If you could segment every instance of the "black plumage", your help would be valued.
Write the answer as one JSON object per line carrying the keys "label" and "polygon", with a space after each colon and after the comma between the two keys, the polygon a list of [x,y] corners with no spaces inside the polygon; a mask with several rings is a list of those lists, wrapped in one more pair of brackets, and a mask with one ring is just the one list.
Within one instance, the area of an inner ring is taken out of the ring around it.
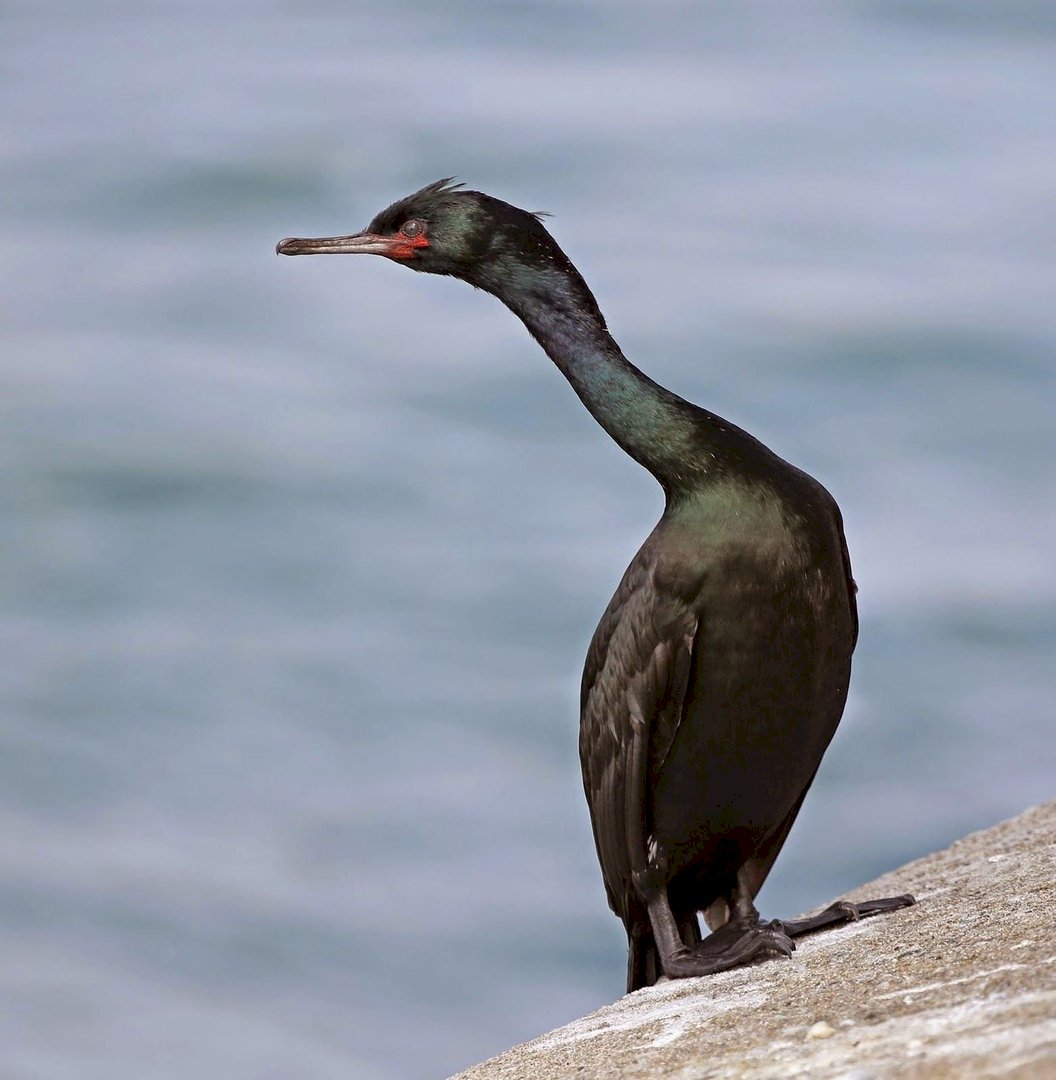
{"label": "black plumage", "polygon": [[[787,836],[844,710],[857,631],[855,592],[839,509],[823,485],[776,455],[747,432],[657,385],[629,362],[616,344],[588,287],[538,217],[502,201],[440,181],[388,207],[361,234],[279,242],[281,254],[365,253],[382,254],[420,271],[456,276],[497,296],[524,322],[604,429],[663,485],[665,513],[628,568],[592,639],[582,682],[580,748],[585,788],[608,900],[629,934],[628,990],[651,984],[657,977],[708,974],[763,955],[789,953],[796,934],[913,902],[907,897],[832,906],[811,919],[763,923],[752,904]],[[702,941],[698,912],[713,932]]]}

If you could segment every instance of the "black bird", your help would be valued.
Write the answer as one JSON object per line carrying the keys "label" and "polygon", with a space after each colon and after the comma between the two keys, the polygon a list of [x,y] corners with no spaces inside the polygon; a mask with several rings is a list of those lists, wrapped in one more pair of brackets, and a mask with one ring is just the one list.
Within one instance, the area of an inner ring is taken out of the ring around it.
{"label": "black bird", "polygon": [[[623,921],[629,940],[628,991],[667,977],[704,976],[768,954],[790,954],[795,935],[913,903],[909,895],[856,904],[838,902],[810,919],[763,922],[753,903],[793,824],[843,712],[858,629],[855,593],[839,508],[821,483],[784,461],[746,431],[657,385],[624,357],[586,283],[536,215],[443,179],[395,203],[354,236],[282,240],[278,254],[379,254],[423,272],[454,276],[498,297],[521,320],[568,380],[588,410],[622,449],[656,477],[666,494],[665,512],[625,573],[590,643],[582,682],[580,755],[595,840],[610,907]],[[697,915],[702,912],[712,933],[702,939]]]}

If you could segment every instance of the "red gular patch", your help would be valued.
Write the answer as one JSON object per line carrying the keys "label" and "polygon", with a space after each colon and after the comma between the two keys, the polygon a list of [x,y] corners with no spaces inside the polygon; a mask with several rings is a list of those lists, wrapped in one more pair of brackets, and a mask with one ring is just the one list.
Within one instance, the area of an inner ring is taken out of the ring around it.
{"label": "red gular patch", "polygon": [[416,249],[430,247],[428,236],[423,232],[413,236],[408,236],[401,231],[392,237],[393,244],[385,254],[389,257],[395,259],[410,259],[415,257]]}

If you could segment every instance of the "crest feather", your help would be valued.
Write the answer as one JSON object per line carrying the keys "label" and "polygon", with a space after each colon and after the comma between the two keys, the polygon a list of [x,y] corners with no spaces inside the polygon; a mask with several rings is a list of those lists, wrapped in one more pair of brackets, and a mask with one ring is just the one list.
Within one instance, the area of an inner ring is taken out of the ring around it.
{"label": "crest feather", "polygon": [[419,196],[440,194],[464,188],[465,184],[454,177],[447,177],[435,181],[427,185],[410,197],[412,199]]}

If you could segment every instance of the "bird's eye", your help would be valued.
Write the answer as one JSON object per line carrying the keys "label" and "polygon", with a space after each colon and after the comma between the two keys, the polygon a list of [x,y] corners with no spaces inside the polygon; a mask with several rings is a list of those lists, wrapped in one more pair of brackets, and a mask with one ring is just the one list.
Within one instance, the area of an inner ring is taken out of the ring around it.
{"label": "bird's eye", "polygon": [[409,219],[403,226],[401,231],[405,236],[414,237],[422,234],[425,230],[425,223],[418,219]]}

